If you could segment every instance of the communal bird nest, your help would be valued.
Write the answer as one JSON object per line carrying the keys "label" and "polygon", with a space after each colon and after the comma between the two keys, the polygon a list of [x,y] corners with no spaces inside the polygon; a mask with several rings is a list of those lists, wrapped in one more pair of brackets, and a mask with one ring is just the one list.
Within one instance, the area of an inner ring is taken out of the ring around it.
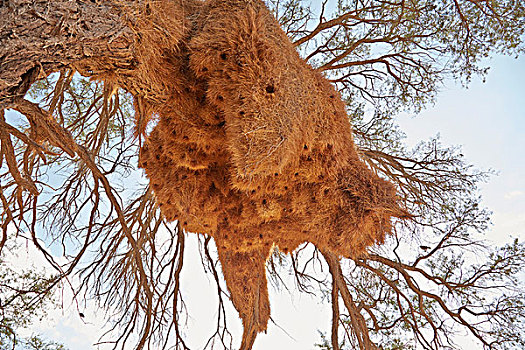
{"label": "communal bird nest", "polygon": [[[217,0],[205,2],[158,2],[151,5],[143,19],[134,23],[139,34],[136,49],[142,65],[135,73],[155,83],[161,100],[150,101],[147,90],[136,95],[137,125],[143,130],[149,119],[157,117],[157,124],[147,136],[140,153],[140,166],[145,170],[162,211],[168,220],[178,220],[186,231],[210,234],[215,240],[224,275],[234,305],[242,318],[245,331],[255,334],[266,329],[270,313],[264,263],[275,245],[283,252],[291,252],[302,243],[309,242],[321,249],[341,256],[354,257],[364,253],[367,247],[382,242],[391,228],[391,218],[402,214],[397,204],[395,186],[376,175],[360,160],[353,141],[350,123],[341,96],[323,76],[305,63],[262,1]],[[163,18],[178,11],[185,20],[171,30],[171,37],[164,37],[156,32],[148,17]]]}

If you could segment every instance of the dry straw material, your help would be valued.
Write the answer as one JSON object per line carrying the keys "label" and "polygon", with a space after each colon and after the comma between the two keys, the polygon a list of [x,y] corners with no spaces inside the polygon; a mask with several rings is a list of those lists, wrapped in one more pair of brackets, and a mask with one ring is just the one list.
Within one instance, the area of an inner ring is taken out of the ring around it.
{"label": "dry straw material", "polygon": [[[146,171],[164,215],[170,220],[179,220],[187,231],[210,234],[215,240],[226,281],[234,304],[243,320],[245,332],[260,332],[266,328],[270,313],[264,263],[274,246],[285,252],[291,252],[302,242],[311,242],[319,248],[346,257],[360,256],[371,245],[381,243],[391,228],[391,217],[400,214],[393,185],[374,174],[359,158],[353,141],[350,123],[341,96],[327,80],[303,61],[262,1],[221,1],[187,2],[168,6],[164,1],[152,2],[144,20],[136,22],[137,30],[145,33],[136,47],[146,67],[142,79],[150,79],[166,98],[162,101],[148,101],[147,90],[138,95],[136,103],[139,126],[154,116],[159,120],[141,149],[140,164]],[[154,13],[172,13],[179,10],[184,25],[172,29],[178,34],[173,45],[168,45],[150,29],[154,27],[148,19]],[[171,49],[159,53],[160,47]]]}

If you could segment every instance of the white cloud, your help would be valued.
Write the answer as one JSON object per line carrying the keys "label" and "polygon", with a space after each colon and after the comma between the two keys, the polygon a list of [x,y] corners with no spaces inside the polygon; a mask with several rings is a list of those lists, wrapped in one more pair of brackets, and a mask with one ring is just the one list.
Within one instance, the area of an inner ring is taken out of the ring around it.
{"label": "white cloud", "polygon": [[513,191],[506,193],[504,196],[505,199],[513,199],[517,197],[523,196],[525,193],[525,192],[521,191]]}

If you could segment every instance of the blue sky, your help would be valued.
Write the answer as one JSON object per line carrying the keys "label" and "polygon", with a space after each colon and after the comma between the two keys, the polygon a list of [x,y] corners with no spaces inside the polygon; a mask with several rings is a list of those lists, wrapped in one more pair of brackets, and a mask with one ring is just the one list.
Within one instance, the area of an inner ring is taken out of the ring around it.
{"label": "blue sky", "polygon": [[404,115],[399,118],[401,128],[408,134],[407,142],[411,144],[439,133],[444,144],[461,145],[466,160],[478,168],[495,170],[498,174],[481,186],[481,194],[487,207],[493,211],[493,224],[486,237],[498,243],[506,242],[511,237],[520,237],[525,240],[525,67],[525,58],[516,59],[509,57],[499,56],[488,62],[491,67],[486,84],[475,79],[467,89],[451,84],[442,89],[434,106],[428,108],[416,117]]}

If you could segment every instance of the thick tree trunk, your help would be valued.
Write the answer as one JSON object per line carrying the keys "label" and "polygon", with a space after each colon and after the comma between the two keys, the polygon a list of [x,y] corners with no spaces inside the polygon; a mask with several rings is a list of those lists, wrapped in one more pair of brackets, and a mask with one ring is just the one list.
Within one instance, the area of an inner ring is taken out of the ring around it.
{"label": "thick tree trunk", "polygon": [[116,6],[116,2],[106,1],[99,2],[58,0],[58,1],[11,0],[0,3],[0,108],[6,108],[16,97],[22,97],[34,81],[56,71],[82,60],[103,61],[106,68],[117,71],[133,69],[136,64],[132,50],[133,34],[126,22],[122,6]]}

